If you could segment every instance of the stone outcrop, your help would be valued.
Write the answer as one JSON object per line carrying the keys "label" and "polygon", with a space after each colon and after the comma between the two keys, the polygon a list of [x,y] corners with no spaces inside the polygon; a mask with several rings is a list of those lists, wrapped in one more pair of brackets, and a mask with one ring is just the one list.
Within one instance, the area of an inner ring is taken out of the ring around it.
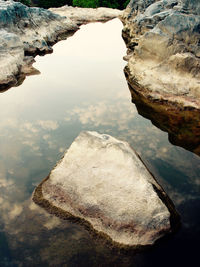
{"label": "stone outcrop", "polygon": [[124,23],[123,36],[128,48],[128,55],[125,57],[128,62],[125,72],[128,82],[133,91],[140,96],[155,102],[159,102],[167,106],[172,106],[179,110],[189,110],[193,109],[199,112],[200,108],[200,13],[200,0],[163,0],[159,1],[153,0],[132,0],[123,14],[122,19]]}
{"label": "stone outcrop", "polygon": [[66,153],[63,158],[51,172],[50,174],[36,189],[33,196],[33,200],[51,213],[61,217],[70,219],[77,218],[77,221],[84,223],[100,235],[106,237],[106,239],[118,245],[126,247],[135,247],[151,245],[162,236],[173,231],[178,224],[179,218],[173,204],[161,187],[147,169],[139,157],[127,143],[116,139],[108,135],[102,134],[95,132],[82,132],[75,140]]}
{"label": "stone outcrop", "polygon": [[106,21],[119,15],[122,11],[111,9],[86,9],[65,7],[56,9],[53,9],[54,12],[40,8],[31,8],[24,5],[19,2],[15,2],[11,0],[6,1],[0,0],[0,66],[1,70],[0,77],[0,90],[6,89],[7,87],[15,85],[28,74],[36,71],[30,66],[34,59],[29,57],[39,54],[44,54],[52,52],[52,45],[58,41],[66,38],[77,30],[79,29],[79,24],[86,23],[93,21]]}

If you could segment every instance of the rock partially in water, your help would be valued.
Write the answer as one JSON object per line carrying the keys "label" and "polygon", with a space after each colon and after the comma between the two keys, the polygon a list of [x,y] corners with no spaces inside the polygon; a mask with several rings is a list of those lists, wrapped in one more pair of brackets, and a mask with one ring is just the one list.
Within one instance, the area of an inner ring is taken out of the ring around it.
{"label": "rock partially in water", "polygon": [[22,41],[19,36],[13,33],[10,33],[4,30],[0,30],[0,70],[1,68],[0,77],[0,92],[2,92],[13,86],[19,85],[24,80],[26,75],[32,75],[37,74],[40,72],[31,66],[34,62],[34,61],[33,57],[28,57],[24,55],[24,45]]}
{"label": "rock partially in water", "polygon": [[0,75],[0,90],[4,89],[8,86],[17,85],[19,79],[20,79],[26,75],[25,71],[28,69],[28,73],[30,74],[30,69],[26,64],[32,60],[28,60],[23,56],[34,56],[38,54],[44,54],[53,52],[52,45],[58,41],[66,38],[77,30],[78,30],[80,24],[95,21],[105,21],[117,17],[122,11],[107,8],[103,9],[86,9],[65,7],[56,9],[53,9],[54,12],[40,8],[31,8],[24,5],[19,2],[15,2],[11,0],[6,1],[0,0],[0,50],[1,54],[0,59],[1,74]]}
{"label": "rock partially in water", "polygon": [[169,105],[169,103],[166,105],[165,101],[162,102],[158,101],[153,101],[150,99],[145,97],[139,92],[136,93],[134,89],[129,84],[129,88],[132,96],[132,102],[136,105],[138,113],[144,117],[150,120],[155,126],[164,131],[168,133],[168,138],[170,142],[174,145],[182,147],[200,156],[200,113],[197,109],[187,110],[179,110],[173,105]]}
{"label": "rock partially in water", "polygon": [[161,187],[147,169],[139,157],[127,143],[116,139],[108,135],[102,134],[95,132],[82,132],[74,141],[62,159],[49,175],[36,189],[34,193],[33,200],[38,204],[45,208],[50,212],[55,214],[63,218],[79,218],[97,232],[116,244],[127,247],[134,246],[132,247],[151,245],[157,240],[166,234],[171,232],[177,227],[179,218],[173,204]]}
{"label": "rock partially in water", "polygon": [[175,105],[178,109],[200,109],[200,30],[200,0],[163,0],[159,1],[153,0],[144,1],[138,0],[132,0],[123,15],[123,19],[125,26],[123,30],[123,36],[127,44],[128,50],[128,54],[126,58],[128,62],[126,73],[128,77],[128,81],[136,92],[140,92],[145,97],[153,100],[162,102],[164,100]]}
{"label": "rock partially in water", "polygon": [[15,77],[15,75],[19,73],[19,70],[23,64],[24,54],[24,50],[23,43],[17,35],[12,33],[8,33],[8,32],[4,30],[0,30],[0,70],[1,68],[0,76],[1,88],[2,90],[4,86],[15,84],[17,81]]}
{"label": "rock partially in water", "polygon": [[53,49],[48,44],[54,43],[59,35],[68,30],[73,30],[77,29],[77,25],[69,20],[68,26],[65,22],[65,18],[62,17],[47,10],[40,8],[31,8],[24,5],[19,2],[15,2],[11,0],[6,2],[1,0],[0,3],[0,29],[4,29],[8,32],[16,34],[24,44],[25,53],[33,53],[40,52],[42,53],[49,52]]}
{"label": "rock partially in water", "polygon": [[19,80],[25,77],[26,73],[23,72],[28,69],[30,74],[30,67],[29,69],[30,62],[34,62],[31,58],[27,61],[26,55],[33,55],[52,52],[51,44],[55,43],[60,35],[70,30],[77,30],[78,26],[69,19],[69,24],[66,23],[64,18],[47,10],[36,8],[30,8],[18,2],[11,1],[4,1],[0,0],[0,49],[1,53],[0,60],[1,73],[0,76],[0,90],[2,90],[18,84]]}

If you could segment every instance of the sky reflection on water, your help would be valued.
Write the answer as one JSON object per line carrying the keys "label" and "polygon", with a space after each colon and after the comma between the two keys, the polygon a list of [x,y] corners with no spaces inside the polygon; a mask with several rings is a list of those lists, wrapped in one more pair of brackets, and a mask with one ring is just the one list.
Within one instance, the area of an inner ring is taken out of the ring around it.
{"label": "sky reflection on water", "polygon": [[[1,112],[0,117],[0,212],[1,216],[0,227],[0,266],[66,266],[130,266],[159,266],[159,257],[154,255],[159,251],[161,258],[168,251],[184,242],[198,241],[199,225],[199,194],[200,182],[199,178],[200,164],[199,157],[183,149],[170,144],[166,133],[159,130],[149,121],[138,115],[136,108],[131,102],[131,96],[123,72],[125,63],[122,59],[126,52],[125,44],[121,38],[122,23],[118,20],[114,20],[104,24],[100,23],[85,25],[72,37],[55,45],[53,54],[36,58],[35,67],[40,71],[42,75],[28,77],[20,87],[12,88],[0,95]],[[54,217],[35,205],[31,200],[31,195],[36,185],[47,175],[75,138],[83,130],[95,130],[101,133],[107,133],[129,142],[138,153],[171,197],[183,218],[183,229],[176,235],[174,239],[165,243],[164,247],[156,248],[150,252],[137,255],[120,255],[93,239],[83,227]],[[186,246],[188,256],[194,258],[195,250]]]}

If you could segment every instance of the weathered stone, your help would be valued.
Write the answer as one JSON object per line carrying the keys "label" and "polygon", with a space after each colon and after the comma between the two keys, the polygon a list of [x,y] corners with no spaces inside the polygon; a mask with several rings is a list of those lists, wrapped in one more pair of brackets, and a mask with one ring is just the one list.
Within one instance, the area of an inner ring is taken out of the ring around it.
{"label": "weathered stone", "polygon": [[34,193],[33,200],[38,204],[44,207],[50,212],[62,217],[67,218],[73,216],[87,222],[96,232],[101,233],[113,242],[125,246],[140,246],[151,245],[158,239],[168,233],[172,232],[176,226],[178,221],[178,216],[172,203],[166,194],[128,143],[118,140],[108,135],[91,132],[82,132],[72,144],[62,160],[58,164],[51,172],[48,178],[43,181],[36,189]]}
{"label": "weathered stone", "polygon": [[0,75],[0,90],[5,89],[6,86],[16,85],[19,78],[20,78],[26,74],[21,72],[22,68],[24,72],[27,68],[30,75],[30,68],[26,66],[28,60],[24,60],[24,56],[34,56],[38,54],[44,54],[53,52],[52,45],[61,39],[65,39],[74,32],[79,29],[79,25],[83,23],[87,23],[91,21],[105,21],[113,18],[119,15],[122,11],[111,9],[86,9],[65,7],[56,9],[53,9],[54,12],[40,8],[30,8],[24,5],[19,2],[15,2],[11,0],[6,1],[0,0],[0,50],[1,54],[0,59],[1,74]]}
{"label": "weathered stone", "polygon": [[136,91],[146,98],[150,98],[156,101],[165,101],[176,106],[178,109],[200,109],[200,47],[199,43],[200,37],[200,1],[196,0],[160,0],[162,1],[150,0],[145,1],[139,0],[132,0],[128,6],[122,17],[125,25],[123,31],[123,35],[128,47],[129,58],[127,56],[128,64],[125,71],[130,85]]}
{"label": "weathered stone", "polygon": [[64,23],[66,19],[62,17],[47,10],[39,8],[30,8],[24,5],[19,2],[14,2],[11,0],[6,2],[1,0],[0,3],[0,29],[3,29],[11,33],[15,33],[21,40],[24,44],[25,52],[29,52],[29,48],[34,48],[34,52],[32,49],[31,53],[38,51],[44,51],[48,52],[50,48],[49,43],[54,43],[59,35],[68,30],[75,30],[78,28],[76,24],[69,20],[68,23]]}
{"label": "weathered stone", "polygon": [[15,83],[16,81],[15,76],[19,71],[19,70],[23,63],[24,53],[23,44],[19,37],[15,34],[13,33],[9,33],[4,30],[0,30],[0,70],[1,68],[0,76],[0,80],[2,85],[6,85],[10,83]]}

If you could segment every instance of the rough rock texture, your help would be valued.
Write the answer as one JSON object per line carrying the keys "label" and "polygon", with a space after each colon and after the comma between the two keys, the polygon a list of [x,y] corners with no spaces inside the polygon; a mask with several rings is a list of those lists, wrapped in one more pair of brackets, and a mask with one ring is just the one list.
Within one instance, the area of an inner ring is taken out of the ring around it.
{"label": "rough rock texture", "polygon": [[125,71],[128,81],[133,90],[139,94],[154,101],[160,102],[165,101],[165,104],[170,104],[174,105],[180,109],[196,109],[199,113],[200,105],[200,12],[200,0],[163,0],[159,1],[153,0],[132,0],[125,11],[122,17],[124,24],[123,36],[127,44],[128,50],[128,54],[126,57],[128,64]]}
{"label": "rough rock texture", "polygon": [[16,34],[6,32],[5,30],[0,30],[0,70],[1,68],[0,75],[1,86],[2,88],[4,83],[6,85],[5,86],[10,83],[12,84],[14,78],[13,75],[18,73],[19,69],[23,64],[24,53],[23,44],[20,39]]}
{"label": "rough rock texture", "polygon": [[82,132],[71,145],[64,157],[52,171],[47,179],[44,180],[37,188],[34,193],[33,200],[38,204],[44,207],[49,211],[59,216],[66,218],[71,215],[81,219],[89,223],[94,230],[105,235],[109,239],[116,243],[126,246],[140,246],[151,245],[159,238],[172,231],[177,222],[178,216],[172,203],[169,199],[166,194],[147,169],[137,155],[127,143],[116,139],[108,135],[102,135],[95,132]]}
{"label": "rough rock texture", "polygon": [[[70,8],[66,7],[52,10],[63,15],[56,14],[51,11],[40,8],[30,8],[18,2],[15,2],[11,0],[7,1],[0,0],[0,66],[1,70],[0,77],[0,90],[4,89],[8,86],[16,85],[20,79],[24,78],[27,73],[35,72],[31,65],[31,61],[33,64],[33,58],[27,58],[27,56],[47,53],[52,52],[52,45],[58,41],[67,37],[78,29],[80,24],[92,21],[105,21],[113,18],[119,15],[122,11],[110,9],[96,9],[98,10],[89,9],[85,10],[80,8]],[[68,15],[74,13],[74,15],[69,18]]]}
{"label": "rough rock texture", "polygon": [[77,26],[71,22],[68,25],[64,23],[65,19],[62,17],[47,10],[39,8],[30,8],[24,5],[19,2],[7,1],[0,1],[0,28],[5,30],[10,33],[17,34],[24,46],[25,52],[32,53],[36,52],[37,49],[41,52],[46,52],[51,51],[52,48],[47,44],[54,43],[58,35],[68,30],[77,29]]}
{"label": "rough rock texture", "polygon": [[20,75],[24,76],[23,69],[24,66],[27,71],[27,62],[34,62],[30,58],[28,61],[25,55],[28,54],[46,53],[52,51],[50,44],[56,42],[59,35],[69,30],[75,30],[78,28],[76,24],[72,24],[71,20],[69,25],[63,22],[65,19],[60,16],[49,11],[37,8],[30,8],[18,2],[0,0],[0,52],[1,50],[0,59],[0,66],[1,70],[0,77],[0,89],[4,89],[9,85],[17,85]]}

